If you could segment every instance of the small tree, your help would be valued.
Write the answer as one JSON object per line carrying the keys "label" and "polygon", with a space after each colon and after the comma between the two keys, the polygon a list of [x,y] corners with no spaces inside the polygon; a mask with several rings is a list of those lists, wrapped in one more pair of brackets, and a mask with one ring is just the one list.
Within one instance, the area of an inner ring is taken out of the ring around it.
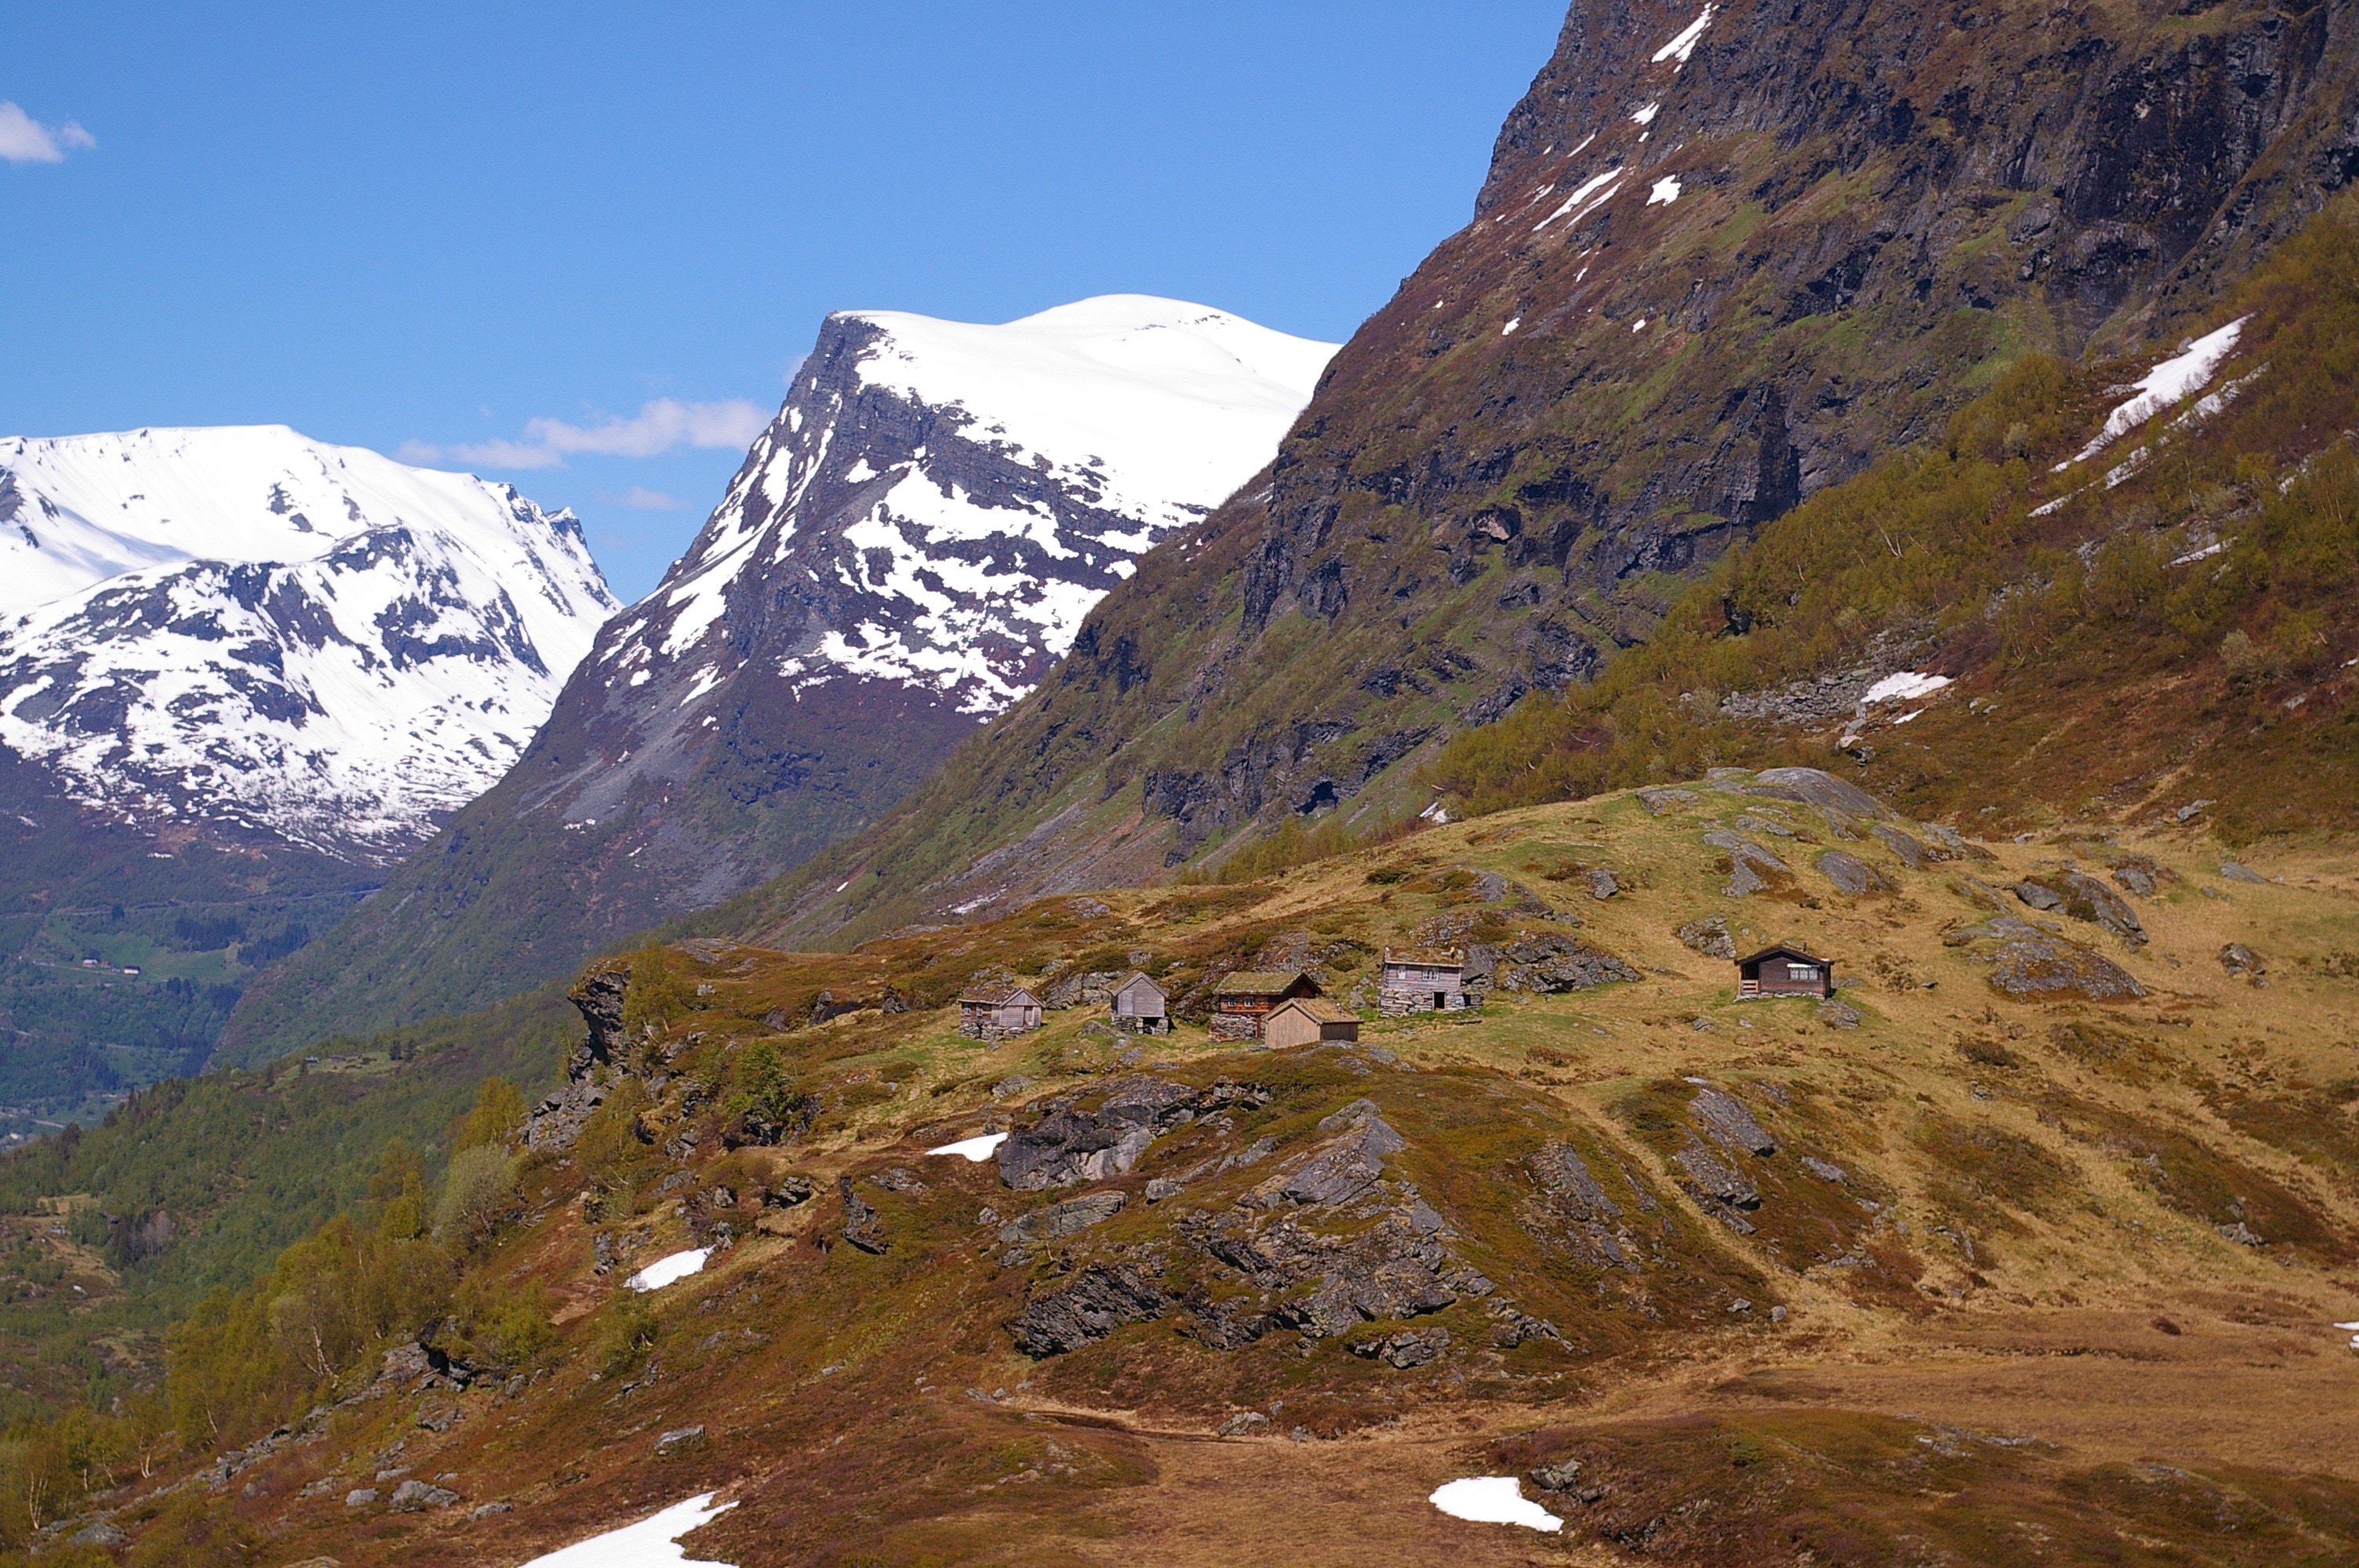
{"label": "small tree", "polygon": [[502,1222],[513,1215],[517,1200],[517,1182],[505,1155],[495,1147],[479,1146],[460,1151],[451,1160],[435,1213],[435,1230],[447,1245],[461,1250],[472,1249],[488,1241]]}

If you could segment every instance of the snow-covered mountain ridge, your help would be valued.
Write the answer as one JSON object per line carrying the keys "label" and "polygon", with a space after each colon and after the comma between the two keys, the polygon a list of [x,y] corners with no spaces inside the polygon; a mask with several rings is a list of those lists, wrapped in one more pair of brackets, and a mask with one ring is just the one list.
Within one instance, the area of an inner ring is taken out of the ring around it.
{"label": "snow-covered mountain ridge", "polygon": [[422,841],[440,819],[495,782],[528,742],[615,604],[570,513],[549,514],[504,483],[408,467],[364,449],[324,445],[275,425],[0,440],[0,744],[54,771],[69,796],[95,810],[158,829],[212,824],[266,834],[344,859],[385,863]]}
{"label": "snow-covered mountain ridge", "polygon": [[524,759],[336,929],[250,989],[224,1039],[233,1059],[251,1061],[364,1020],[376,1025],[478,1005],[564,973],[606,943],[720,902],[818,853],[892,807],[962,741],[1041,679],[1072,645],[1085,615],[1159,539],[1185,549],[1188,530],[1268,464],[1334,351],[1199,304],[1115,295],[988,327],[881,311],[831,315],[782,404],[697,538],[653,593],[608,622]]}
{"label": "snow-covered mountain ridge", "polygon": [[1206,307],[1126,294],[1092,298],[999,326],[962,324],[897,312],[847,312],[830,317],[791,393],[694,545],[598,653],[614,683],[640,687],[668,665],[692,664],[701,690],[750,658],[756,640],[796,693],[841,677],[902,683],[941,694],[959,712],[982,718],[1006,707],[1068,648],[1089,608],[1131,569],[1131,558],[1211,509],[1266,462],[1336,347],[1288,336]]}

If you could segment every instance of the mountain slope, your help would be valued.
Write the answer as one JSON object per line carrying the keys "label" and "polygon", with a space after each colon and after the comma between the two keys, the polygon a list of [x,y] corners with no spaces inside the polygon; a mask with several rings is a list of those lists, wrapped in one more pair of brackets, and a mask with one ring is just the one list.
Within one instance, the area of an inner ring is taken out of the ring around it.
{"label": "mountain slope", "polygon": [[1682,591],[1735,541],[1892,448],[1927,439],[2022,358],[2166,343],[2359,168],[2359,60],[2352,6],[2212,7],[2191,19],[2159,5],[2066,14],[2015,4],[1952,13],[1869,4],[1805,19],[1777,6],[1576,6],[1548,65],[1503,129],[1473,223],[1446,241],[1340,353],[1260,490],[1150,556],[1085,625],[1068,666],[879,829],[720,923],[799,941],[840,940],[1034,892],[1151,877],[1222,854],[1290,817],[1366,832],[1430,806],[1414,774],[1449,735],[1492,722],[1531,693],[1570,690],[1654,632]]}
{"label": "mountain slope", "polygon": [[87,1113],[125,1087],[201,1066],[249,976],[330,926],[440,818],[493,782],[529,740],[613,602],[570,514],[547,514],[507,485],[401,466],[372,452],[316,443],[281,427],[173,429],[0,443],[0,1129],[28,1132],[37,1119]]}
{"label": "mountain slope", "polygon": [[605,942],[716,903],[854,832],[924,778],[942,755],[1035,685],[1066,650],[1088,609],[1131,573],[1133,557],[1207,513],[1267,459],[1333,351],[1197,305],[1118,295],[1060,308],[1002,326],[972,326],[882,311],[831,316],[788,396],[697,539],[653,594],[608,626],[528,754],[331,937],[250,994],[231,1026],[233,1048],[250,1060],[339,1028],[374,1026],[489,1000],[570,969]]}

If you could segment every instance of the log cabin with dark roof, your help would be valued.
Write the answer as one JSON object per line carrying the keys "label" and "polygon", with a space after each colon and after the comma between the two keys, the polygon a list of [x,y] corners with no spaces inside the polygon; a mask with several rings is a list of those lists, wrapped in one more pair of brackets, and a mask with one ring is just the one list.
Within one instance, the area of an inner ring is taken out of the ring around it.
{"label": "log cabin with dark roof", "polygon": [[1813,956],[1798,947],[1780,943],[1737,959],[1739,999],[1782,996],[1810,996],[1830,999],[1834,993],[1832,961]]}

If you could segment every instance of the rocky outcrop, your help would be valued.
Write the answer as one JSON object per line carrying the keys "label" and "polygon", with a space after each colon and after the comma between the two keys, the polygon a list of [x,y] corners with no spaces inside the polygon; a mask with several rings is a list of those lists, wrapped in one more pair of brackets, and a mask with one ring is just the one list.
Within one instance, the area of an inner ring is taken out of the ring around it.
{"label": "rocky outcrop", "polygon": [[1556,932],[1537,935],[1526,934],[1499,946],[1479,945],[1470,950],[1470,970],[1488,973],[1494,985],[1501,990],[1536,994],[1554,994],[1615,982],[1631,982],[1641,979],[1637,970],[1620,957]]}
{"label": "rocky outcrop", "polygon": [[1036,1121],[1011,1130],[995,1155],[1001,1181],[1013,1189],[1030,1191],[1102,1181],[1132,1169],[1155,1137],[1196,1118],[1232,1106],[1266,1100],[1267,1090],[1224,1082],[1201,1092],[1180,1084],[1142,1075],[1117,1079],[1102,1091],[1094,1108],[1082,1109],[1075,1101],[1053,1102]]}
{"label": "rocky outcrop", "polygon": [[2073,919],[2095,924],[2134,946],[2146,944],[2147,937],[2133,908],[2117,893],[2100,881],[2079,871],[2070,870],[2026,878],[2014,889],[2018,900],[2036,910],[2061,912]]}
{"label": "rocky outcrop", "polygon": [[1099,1340],[1125,1325],[1148,1321],[1161,1314],[1168,1302],[1165,1294],[1134,1265],[1093,1265],[1079,1271],[1069,1283],[1032,1299],[1008,1325],[1016,1350],[1037,1358],[1066,1353]]}

